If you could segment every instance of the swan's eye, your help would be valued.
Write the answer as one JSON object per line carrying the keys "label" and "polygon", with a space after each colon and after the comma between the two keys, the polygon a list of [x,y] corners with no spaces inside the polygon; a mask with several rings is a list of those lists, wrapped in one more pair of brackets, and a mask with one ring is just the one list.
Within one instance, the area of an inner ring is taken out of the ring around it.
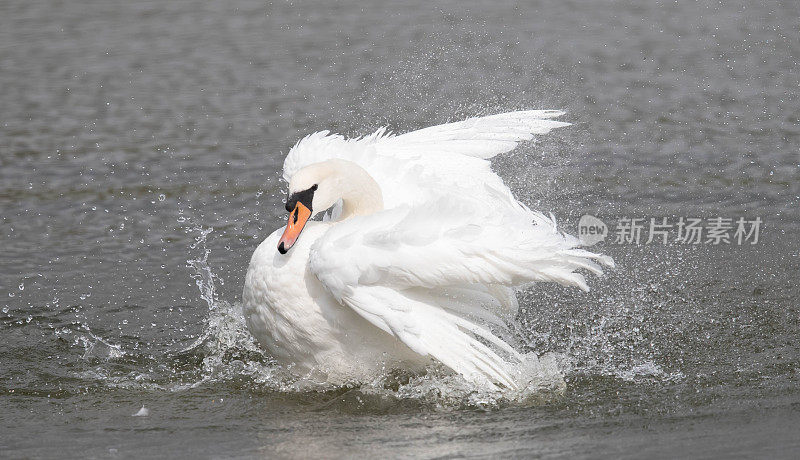
{"label": "swan's eye", "polygon": [[312,205],[314,193],[318,189],[318,184],[314,184],[314,185],[303,191],[290,194],[287,198],[285,207],[287,212],[292,212],[295,208],[298,202],[302,203],[307,209],[312,209]]}

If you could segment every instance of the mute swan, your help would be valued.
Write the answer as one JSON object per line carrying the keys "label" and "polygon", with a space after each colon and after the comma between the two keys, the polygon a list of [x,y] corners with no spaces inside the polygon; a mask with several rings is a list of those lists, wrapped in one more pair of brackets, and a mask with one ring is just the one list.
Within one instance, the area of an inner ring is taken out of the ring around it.
{"label": "mute swan", "polygon": [[[517,388],[512,369],[522,358],[517,351],[489,330],[499,314],[516,311],[515,287],[537,281],[551,281],[588,289],[579,269],[601,274],[600,264],[613,265],[610,258],[580,249],[578,239],[558,232],[554,220],[519,203],[499,177],[491,171],[488,158],[514,149],[519,142],[570,124],[553,120],[563,112],[539,110],[506,113],[436,126],[396,136],[382,129],[367,137],[350,139],[324,131],[307,136],[293,147],[284,161],[283,176],[289,185],[286,209],[289,214],[286,230],[278,229],[260,244],[252,256],[243,291],[243,307],[248,329],[261,345],[291,370],[317,380],[339,383],[365,379],[392,368],[420,369],[435,359],[473,383],[489,388]],[[309,220],[322,211],[328,211],[320,222]]]}

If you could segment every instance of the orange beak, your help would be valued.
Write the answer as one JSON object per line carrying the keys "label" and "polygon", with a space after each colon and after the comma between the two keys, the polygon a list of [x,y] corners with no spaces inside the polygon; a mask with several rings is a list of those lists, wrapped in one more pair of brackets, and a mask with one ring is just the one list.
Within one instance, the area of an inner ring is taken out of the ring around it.
{"label": "orange beak", "polygon": [[278,250],[281,254],[285,254],[295,243],[306,223],[311,215],[311,210],[304,205],[298,200],[294,209],[289,215],[286,229],[279,241]]}

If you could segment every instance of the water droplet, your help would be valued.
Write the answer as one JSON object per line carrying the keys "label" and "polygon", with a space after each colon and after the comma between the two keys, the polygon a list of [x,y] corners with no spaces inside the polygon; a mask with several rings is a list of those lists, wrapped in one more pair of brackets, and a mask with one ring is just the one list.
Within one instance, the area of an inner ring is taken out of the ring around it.
{"label": "water droplet", "polygon": [[19,290],[22,291],[23,291],[25,287],[24,284],[25,283],[21,283],[18,287]]}
{"label": "water droplet", "polygon": [[161,202],[165,201],[166,197],[165,194],[161,194],[158,196],[158,200]]}
{"label": "water droplet", "polygon": [[179,216],[177,219],[178,222],[182,222],[181,223],[186,221],[186,218],[183,216]]}

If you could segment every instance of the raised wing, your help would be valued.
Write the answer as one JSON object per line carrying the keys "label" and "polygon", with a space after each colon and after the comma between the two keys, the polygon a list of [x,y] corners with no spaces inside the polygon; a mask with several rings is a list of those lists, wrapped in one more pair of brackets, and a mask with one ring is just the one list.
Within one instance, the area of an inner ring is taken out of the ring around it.
{"label": "raised wing", "polygon": [[489,116],[471,118],[466,120],[430,127],[393,137],[382,138],[380,143],[381,149],[388,149],[396,153],[403,152],[417,152],[421,150],[431,154],[449,153],[485,159],[513,150],[520,141],[531,140],[534,134],[546,134],[552,129],[570,125],[570,123],[551,120],[564,114],[564,112],[555,110],[532,110],[503,113]]}
{"label": "raised wing", "polygon": [[384,128],[365,138],[349,139],[324,131],[310,135],[299,142],[291,149],[284,163],[284,179],[289,180],[295,172],[307,165],[333,158],[350,160],[360,165],[380,184],[386,208],[428,201],[438,196],[468,194],[482,200],[489,206],[514,212],[520,207],[501,178],[492,172],[487,159],[515,148],[519,142],[532,139],[535,134],[544,134],[555,128],[570,125],[551,119],[564,113],[551,110],[536,110],[505,113],[436,126],[396,136],[386,133]]}

